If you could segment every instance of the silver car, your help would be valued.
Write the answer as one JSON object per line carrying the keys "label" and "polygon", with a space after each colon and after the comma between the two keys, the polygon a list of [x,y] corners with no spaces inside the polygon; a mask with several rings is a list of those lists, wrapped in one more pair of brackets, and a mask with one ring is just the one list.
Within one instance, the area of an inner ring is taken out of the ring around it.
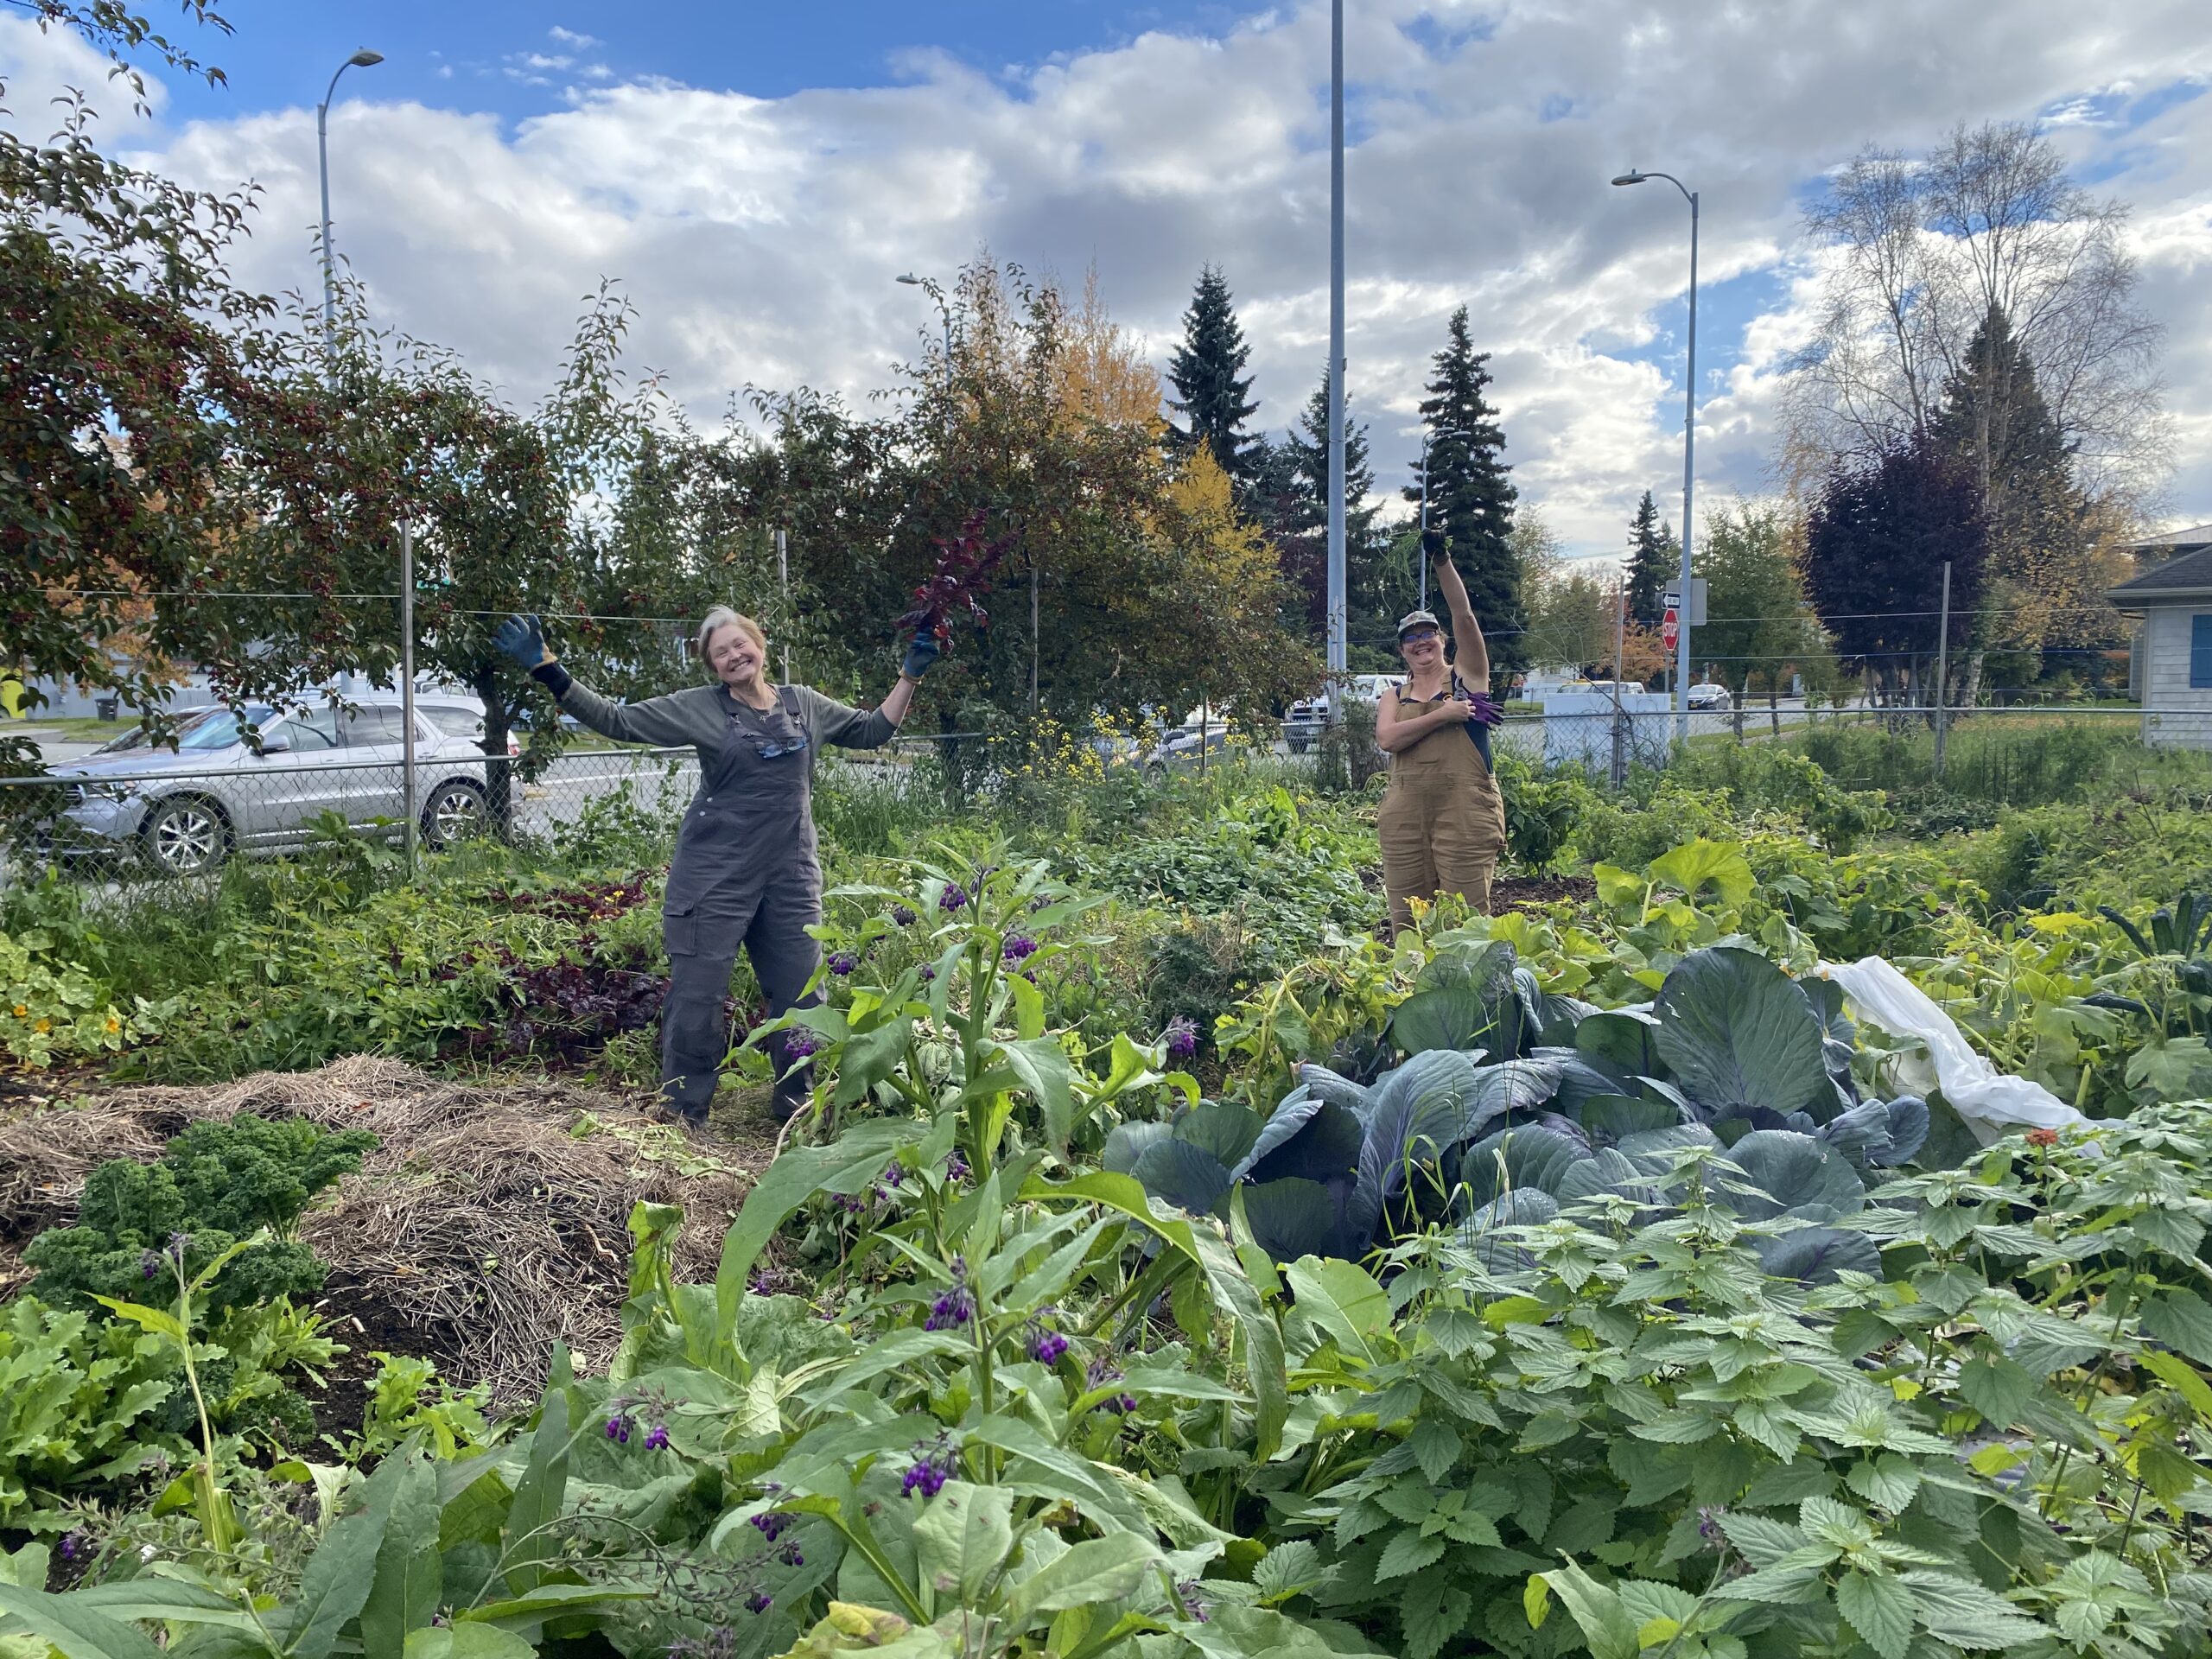
{"label": "silver car", "polygon": [[[159,874],[193,875],[213,871],[233,852],[276,850],[304,845],[324,814],[337,812],[356,831],[371,832],[404,819],[404,710],[396,694],[360,697],[346,709],[324,706],[281,712],[266,705],[251,705],[242,712],[260,734],[258,751],[244,738],[235,713],[219,706],[185,717],[175,751],[125,738],[93,756],[53,769],[69,794],[52,847],[65,856],[137,857]],[[426,844],[441,848],[480,830],[486,817],[482,706],[473,698],[424,692],[416,697],[416,752],[421,830]]]}

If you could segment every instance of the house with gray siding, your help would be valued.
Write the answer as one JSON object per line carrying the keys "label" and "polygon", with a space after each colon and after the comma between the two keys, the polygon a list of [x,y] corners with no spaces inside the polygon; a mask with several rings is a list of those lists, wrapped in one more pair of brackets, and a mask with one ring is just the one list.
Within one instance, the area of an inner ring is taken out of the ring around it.
{"label": "house with gray siding", "polygon": [[2143,737],[2146,745],[2212,750],[2212,524],[2150,539],[2134,546],[2140,573],[2107,591],[2108,600],[2123,613],[2142,617],[2130,678],[2144,709]]}

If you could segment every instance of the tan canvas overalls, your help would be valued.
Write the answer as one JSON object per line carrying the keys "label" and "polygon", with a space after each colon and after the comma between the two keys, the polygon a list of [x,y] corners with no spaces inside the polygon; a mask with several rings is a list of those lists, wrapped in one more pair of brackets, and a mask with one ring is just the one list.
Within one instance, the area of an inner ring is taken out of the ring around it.
{"label": "tan canvas overalls", "polygon": [[[1385,887],[1394,931],[1411,925],[1410,899],[1459,893],[1476,912],[1488,912],[1493,873],[1507,842],[1502,797],[1491,770],[1465,727],[1448,722],[1391,756],[1391,778],[1378,814],[1378,830]],[[1454,694],[1455,675],[1433,699],[1417,701],[1404,686],[1397,693],[1402,718],[1415,718],[1432,712]]]}

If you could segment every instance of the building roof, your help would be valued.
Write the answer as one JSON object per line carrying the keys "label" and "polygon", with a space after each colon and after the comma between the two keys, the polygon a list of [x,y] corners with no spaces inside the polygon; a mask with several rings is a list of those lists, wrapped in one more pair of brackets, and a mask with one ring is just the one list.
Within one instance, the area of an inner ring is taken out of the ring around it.
{"label": "building roof", "polygon": [[2167,532],[2121,544],[2138,552],[2177,553],[2212,545],[2212,522],[2192,527]]}
{"label": "building roof", "polygon": [[2125,609],[2171,601],[2176,602],[2212,597],[2212,537],[2203,544],[2179,554],[2107,590],[2107,599]]}

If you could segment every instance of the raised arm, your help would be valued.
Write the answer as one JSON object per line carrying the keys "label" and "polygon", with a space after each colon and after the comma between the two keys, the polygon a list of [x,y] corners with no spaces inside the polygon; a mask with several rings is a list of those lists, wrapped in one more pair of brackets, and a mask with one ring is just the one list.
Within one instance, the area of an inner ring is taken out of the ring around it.
{"label": "raised arm", "polygon": [[1472,690],[1488,690],[1491,668],[1487,645],[1462,579],[1450,557],[1442,532],[1431,531],[1424,537],[1425,549],[1435,570],[1440,589],[1451,614],[1455,648],[1454,669]]}
{"label": "raised arm", "polygon": [[668,747],[712,741],[717,734],[711,724],[702,732],[696,716],[696,700],[679,692],[634,704],[616,703],[576,682],[544,643],[540,620],[535,615],[512,615],[494,632],[493,645],[550,690],[561,708],[590,729],[613,741]]}

